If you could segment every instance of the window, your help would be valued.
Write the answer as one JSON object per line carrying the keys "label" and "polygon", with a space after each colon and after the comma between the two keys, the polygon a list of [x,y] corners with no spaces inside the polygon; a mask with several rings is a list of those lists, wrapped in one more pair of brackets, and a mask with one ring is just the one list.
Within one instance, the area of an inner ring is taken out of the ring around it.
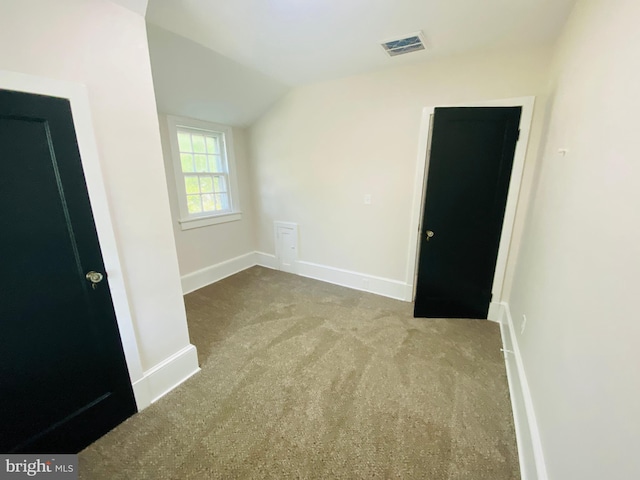
{"label": "window", "polygon": [[237,194],[238,190],[235,175],[235,161],[233,151],[232,131],[230,127],[191,119],[169,116],[168,118],[170,139],[180,213],[180,222],[182,230],[231,221],[239,220],[241,216]]}

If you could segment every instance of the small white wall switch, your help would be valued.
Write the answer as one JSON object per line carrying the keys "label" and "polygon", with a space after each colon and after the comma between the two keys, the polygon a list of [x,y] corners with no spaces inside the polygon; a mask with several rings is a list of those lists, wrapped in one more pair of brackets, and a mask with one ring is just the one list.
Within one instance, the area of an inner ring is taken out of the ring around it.
{"label": "small white wall switch", "polygon": [[367,205],[371,205],[372,203],[372,195],[370,194],[365,194],[364,197],[364,204]]}

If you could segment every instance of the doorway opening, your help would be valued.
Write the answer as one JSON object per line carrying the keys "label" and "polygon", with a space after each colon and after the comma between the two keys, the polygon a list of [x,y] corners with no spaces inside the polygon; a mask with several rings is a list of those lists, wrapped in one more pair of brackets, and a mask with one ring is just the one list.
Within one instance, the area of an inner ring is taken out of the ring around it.
{"label": "doorway opening", "polygon": [[412,292],[411,300],[415,300],[419,262],[419,247],[424,227],[422,223],[429,168],[431,142],[430,133],[430,125],[435,114],[437,108],[509,107],[520,107],[521,111],[518,127],[520,132],[513,156],[513,162],[504,211],[503,222],[499,240],[491,291],[491,297],[487,318],[498,322],[501,309],[502,294],[518,199],[533,114],[534,97],[519,98],[471,103],[460,105],[447,105],[428,107],[423,110],[420,134],[420,142],[416,170],[411,221],[411,232],[407,265],[406,281],[411,287]]}

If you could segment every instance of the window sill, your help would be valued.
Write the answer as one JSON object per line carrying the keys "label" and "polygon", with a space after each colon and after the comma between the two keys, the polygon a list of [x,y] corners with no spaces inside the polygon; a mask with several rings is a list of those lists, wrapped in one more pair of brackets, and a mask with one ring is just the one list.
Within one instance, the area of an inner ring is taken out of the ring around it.
{"label": "window sill", "polygon": [[242,212],[234,212],[226,214],[188,219],[179,220],[181,230],[186,230],[230,222],[241,220],[242,216]]}

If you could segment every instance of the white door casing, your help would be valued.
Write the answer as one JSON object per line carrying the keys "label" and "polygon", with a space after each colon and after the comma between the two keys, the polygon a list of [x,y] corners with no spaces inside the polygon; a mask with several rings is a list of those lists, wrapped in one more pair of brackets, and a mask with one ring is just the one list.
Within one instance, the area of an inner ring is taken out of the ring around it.
{"label": "white door casing", "polygon": [[126,361],[137,404],[139,411],[150,404],[149,393],[144,389],[135,385],[144,375],[123,272],[114,233],[113,225],[107,199],[104,180],[102,174],[91,114],[88,94],[85,86],[81,84],[14,72],[0,70],[0,89],[50,96],[69,100],[71,107],[78,146],[97,233],[106,271],[109,276],[109,285]]}

